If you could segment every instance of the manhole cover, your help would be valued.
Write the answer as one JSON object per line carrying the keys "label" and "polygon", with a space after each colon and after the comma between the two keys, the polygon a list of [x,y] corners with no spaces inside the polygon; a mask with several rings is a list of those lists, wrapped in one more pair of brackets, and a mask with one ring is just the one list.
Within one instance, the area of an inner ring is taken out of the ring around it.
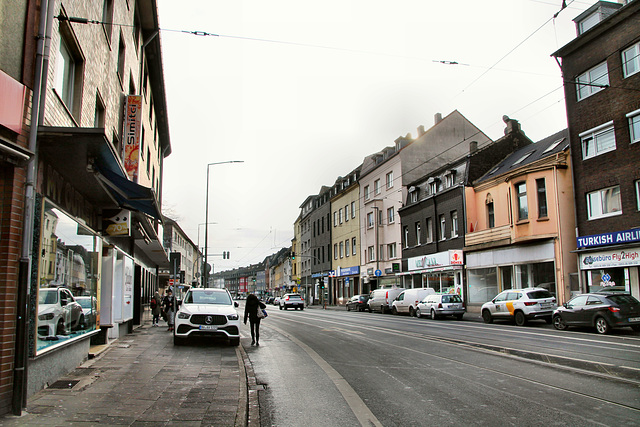
{"label": "manhole cover", "polygon": [[79,381],[80,380],[59,380],[50,385],[49,384],[49,388],[56,389],[70,389],[74,387]]}

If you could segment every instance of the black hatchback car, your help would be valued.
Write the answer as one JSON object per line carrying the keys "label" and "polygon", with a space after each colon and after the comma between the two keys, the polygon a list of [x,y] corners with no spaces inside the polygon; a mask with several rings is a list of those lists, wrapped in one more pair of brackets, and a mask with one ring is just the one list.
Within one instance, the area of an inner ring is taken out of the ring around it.
{"label": "black hatchback car", "polygon": [[635,331],[640,331],[640,302],[628,293],[614,292],[595,292],[576,296],[554,311],[552,319],[554,327],[559,330],[564,330],[571,326],[579,326],[594,327],[599,334],[607,334],[612,328],[625,327],[630,327]]}
{"label": "black hatchback car", "polygon": [[367,304],[369,297],[368,295],[356,295],[351,297],[349,301],[346,303],[346,307],[347,311],[353,310],[360,311],[364,311],[368,309]]}

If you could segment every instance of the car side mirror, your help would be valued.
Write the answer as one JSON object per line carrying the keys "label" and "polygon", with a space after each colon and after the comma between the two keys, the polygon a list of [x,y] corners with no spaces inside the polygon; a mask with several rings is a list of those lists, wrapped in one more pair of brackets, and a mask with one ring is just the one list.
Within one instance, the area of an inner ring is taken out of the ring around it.
{"label": "car side mirror", "polygon": [[566,302],[562,304],[564,308],[569,308],[568,303],[567,304]]}
{"label": "car side mirror", "polygon": [[234,305],[236,308],[239,307],[239,303],[236,301],[234,301]]}

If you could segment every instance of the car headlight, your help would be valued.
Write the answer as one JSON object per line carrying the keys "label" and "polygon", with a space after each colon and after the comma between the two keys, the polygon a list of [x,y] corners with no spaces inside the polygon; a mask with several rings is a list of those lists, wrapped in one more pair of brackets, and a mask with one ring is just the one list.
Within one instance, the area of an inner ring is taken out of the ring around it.
{"label": "car headlight", "polygon": [[190,314],[182,312],[179,312],[178,314],[178,318],[181,319],[188,319],[190,318]]}
{"label": "car headlight", "polygon": [[227,315],[228,320],[238,320],[238,314],[229,314],[231,315]]}
{"label": "car headlight", "polygon": [[46,314],[40,315],[39,314],[38,319],[44,321],[48,320],[52,320],[54,318],[54,314],[52,313],[48,313]]}

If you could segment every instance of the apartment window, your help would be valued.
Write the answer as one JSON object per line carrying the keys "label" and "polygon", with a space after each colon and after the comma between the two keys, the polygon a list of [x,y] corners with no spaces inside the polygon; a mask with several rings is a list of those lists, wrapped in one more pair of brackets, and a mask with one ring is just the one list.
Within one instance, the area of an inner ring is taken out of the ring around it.
{"label": "apartment window", "polygon": [[410,193],[410,202],[414,203],[417,202],[418,198],[418,194],[417,190]]}
{"label": "apartment window", "polygon": [[103,6],[102,24],[107,38],[108,43],[111,44],[112,29],[114,1],[112,0],[105,0]]}
{"label": "apartment window", "polygon": [[393,187],[393,172],[390,172],[386,174],[386,188],[389,189]]}
{"label": "apartment window", "polygon": [[581,139],[583,159],[591,158],[616,149],[616,145],[613,122],[612,121],[598,127],[582,133],[578,135]]}
{"label": "apartment window", "polygon": [[396,258],[396,244],[394,243],[390,244],[388,244],[387,247],[388,259],[392,259]]}
{"label": "apartment window", "polygon": [[364,187],[364,199],[367,200],[370,198],[370,190],[368,185]]}
{"label": "apartment window", "polygon": [[526,188],[526,184],[527,183],[523,182],[515,185],[517,198],[518,218],[519,222],[520,221],[528,219],[528,205]]}
{"label": "apartment window", "polygon": [[623,71],[624,79],[640,71],[640,43],[638,43],[627,49],[622,52]]}
{"label": "apartment window", "polygon": [[458,236],[458,218],[457,211],[453,211],[452,213],[451,211],[451,238],[454,238]]}
{"label": "apartment window", "polygon": [[385,248],[383,247],[386,245],[381,245],[383,244],[379,245],[379,249],[378,256],[380,261],[383,261],[384,259]]}
{"label": "apartment window", "polygon": [[420,222],[416,222],[415,225],[416,240],[416,244],[419,245],[421,244],[421,226]]}
{"label": "apartment window", "polygon": [[334,244],[334,259],[336,259],[337,261],[338,257],[337,244]]}
{"label": "apartment window", "polygon": [[378,210],[378,226],[381,226],[383,223],[383,214],[382,210]]}
{"label": "apartment window", "polygon": [[105,106],[99,93],[97,93],[96,98],[94,125],[95,128],[105,128]]}
{"label": "apartment window", "polygon": [[368,228],[373,228],[374,226],[374,214],[375,213],[371,212],[367,214],[367,224]]}
{"label": "apartment window", "polygon": [[339,224],[342,224],[343,222],[343,210],[341,207],[339,210]]}
{"label": "apartment window", "polygon": [[375,257],[374,248],[373,246],[369,246],[367,250],[368,260],[369,262],[374,261],[375,261]]}
{"label": "apartment window", "polygon": [[579,34],[583,34],[583,33],[596,25],[600,22],[600,12],[596,11],[581,21],[579,23]]}
{"label": "apartment window", "polygon": [[381,193],[380,183],[380,179],[379,179],[375,181],[374,182],[374,194],[377,195]]}
{"label": "apartment window", "polygon": [[356,237],[353,237],[352,240],[352,255],[356,256],[356,247],[357,249],[356,242]]}
{"label": "apartment window", "polygon": [[635,181],[636,200],[637,204],[637,210],[640,211],[640,180],[636,180],[638,181]]}
{"label": "apartment window", "polygon": [[488,228],[494,228],[495,226],[494,204],[493,199],[489,193],[487,196],[486,204],[487,216],[487,224]]}
{"label": "apartment window", "polygon": [[56,75],[54,88],[64,103],[67,107],[69,111],[73,111],[74,105],[74,93],[76,86],[76,61],[66,41],[61,37],[56,67]]}
{"label": "apartment window", "polygon": [[425,226],[426,228],[426,242],[428,243],[432,243],[434,239],[433,238],[433,226],[432,219],[427,217]]}
{"label": "apartment window", "polygon": [[439,219],[440,229],[440,240],[445,240],[446,238],[446,220],[444,215],[440,215]]}
{"label": "apartment window", "polygon": [[126,54],[126,50],[123,37],[120,35],[119,45],[118,58],[118,63],[117,74],[120,80],[121,84],[124,84],[125,60]]}
{"label": "apartment window", "polygon": [[435,194],[437,193],[437,182],[435,181],[429,184],[429,188],[430,194],[434,195]]}
{"label": "apartment window", "polygon": [[578,101],[582,100],[605,88],[604,87],[609,85],[607,63],[604,62],[578,76],[576,80],[577,86],[577,97]]}
{"label": "apartment window", "polygon": [[640,142],[640,109],[633,112],[626,115],[629,123],[630,139],[631,143]]}
{"label": "apartment window", "polygon": [[345,222],[349,221],[349,205],[345,205],[344,212],[345,210]]}
{"label": "apartment window", "polygon": [[409,244],[408,242],[409,238],[409,233],[408,226],[404,226],[403,229],[403,244],[404,248],[408,248]]}
{"label": "apartment window", "polygon": [[387,214],[388,224],[391,224],[395,222],[394,208],[392,207],[391,207],[387,209]]}
{"label": "apartment window", "polygon": [[337,213],[335,210],[333,214],[334,218],[333,219],[334,227],[337,227]]}
{"label": "apartment window", "polygon": [[546,189],[545,178],[536,179],[536,183],[538,200],[538,218],[546,218],[548,215],[547,204]]}
{"label": "apartment window", "polygon": [[344,245],[342,241],[339,244],[339,250],[340,258],[342,259],[344,256]]}
{"label": "apartment window", "polygon": [[587,194],[587,200],[588,216],[589,220],[602,218],[622,214],[620,191],[620,186],[614,186],[608,188],[592,192]]}
{"label": "apartment window", "polygon": [[350,256],[350,251],[351,253],[350,246],[350,240],[348,239],[346,239],[344,243],[345,245],[345,256],[348,257]]}
{"label": "apartment window", "polygon": [[355,201],[352,201],[351,204],[351,217],[352,219],[356,217],[356,212]]}
{"label": "apartment window", "polygon": [[455,182],[455,171],[451,171],[451,172],[445,175],[445,179],[447,188],[453,187]]}

